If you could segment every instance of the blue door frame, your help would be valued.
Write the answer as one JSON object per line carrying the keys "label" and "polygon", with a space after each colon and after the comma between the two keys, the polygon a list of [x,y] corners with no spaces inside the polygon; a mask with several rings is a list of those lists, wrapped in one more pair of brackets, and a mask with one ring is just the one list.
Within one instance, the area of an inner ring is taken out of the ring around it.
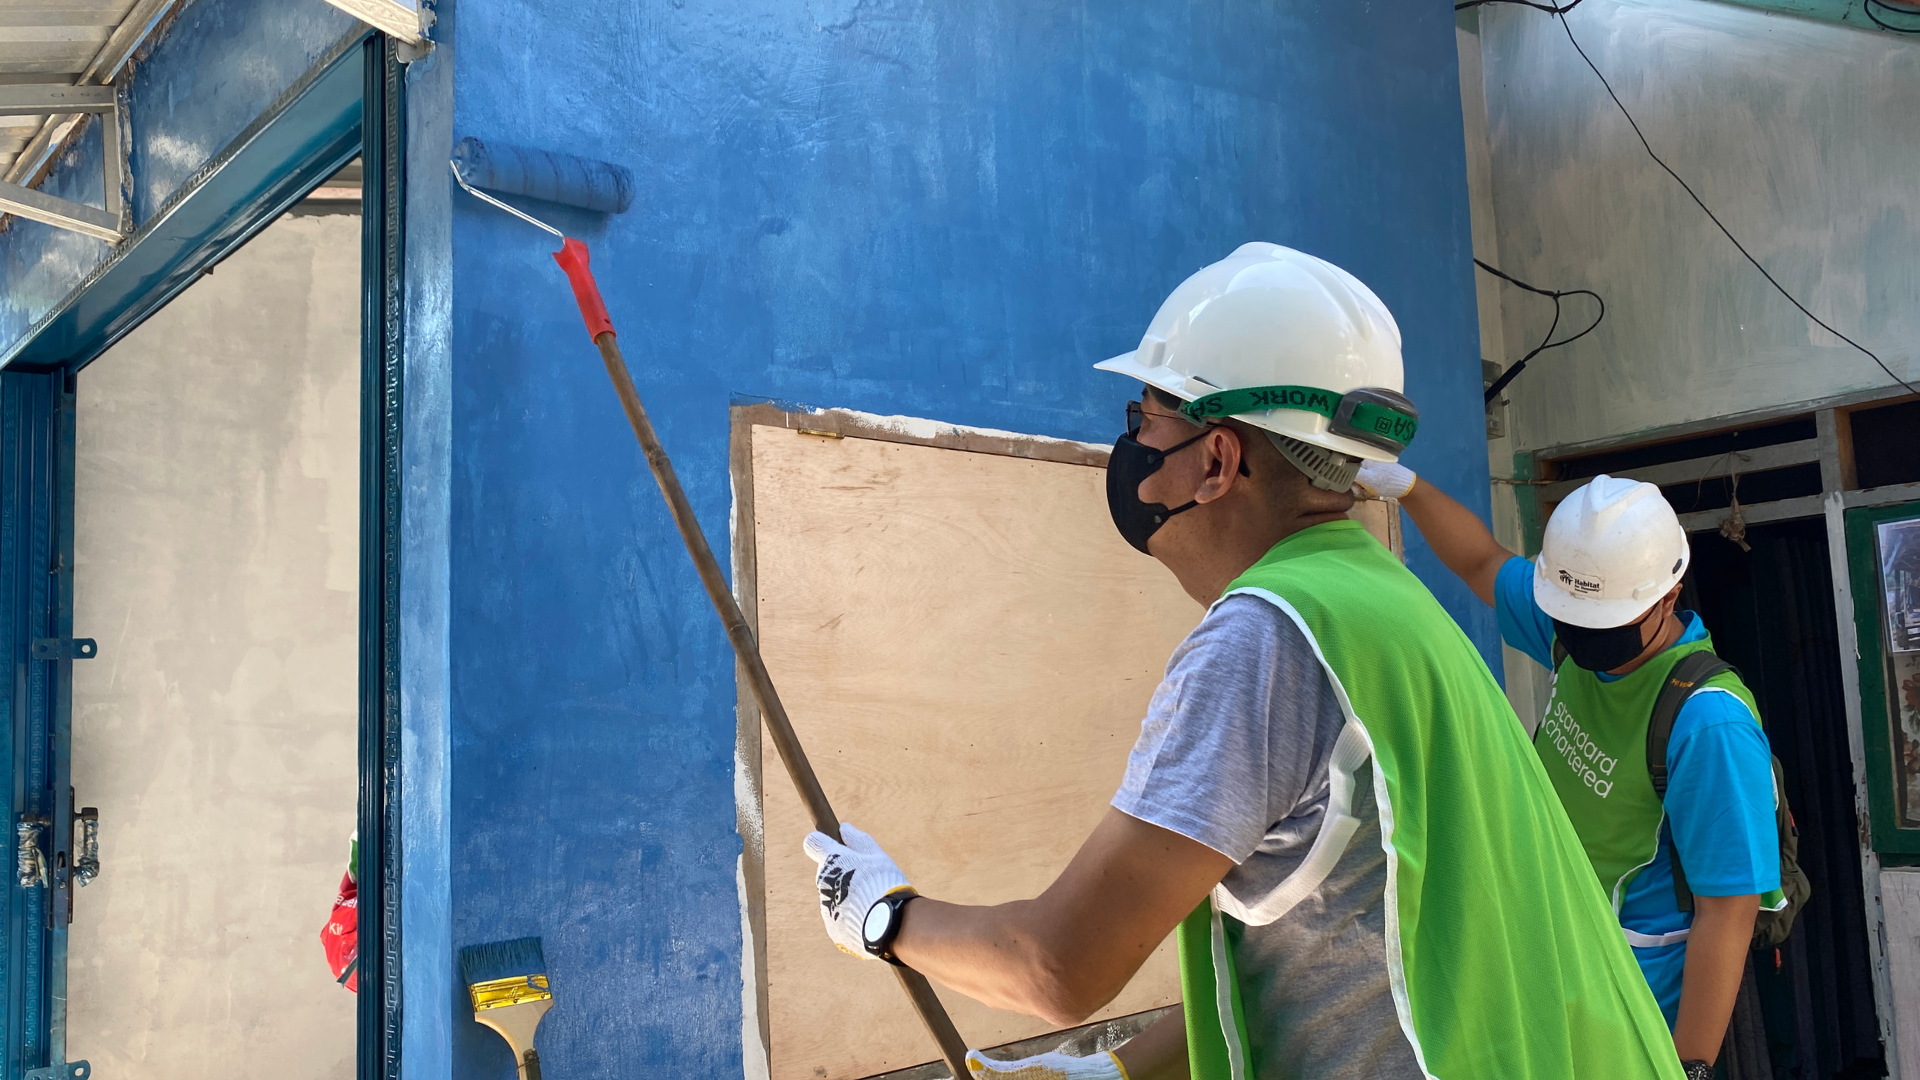
{"label": "blue door frame", "polygon": [[356,155],[365,163],[363,234],[361,569],[359,1078],[383,1080],[399,1077],[399,736],[398,635],[401,408],[403,74],[394,43],[380,34],[350,33],[0,359],[0,692],[11,706],[11,723],[0,726],[0,757],[12,765],[5,801],[10,845],[0,935],[0,1080],[84,1080],[86,1064],[65,1059],[65,928],[76,913],[71,890],[73,810],[69,758],[71,662],[92,654],[91,643],[72,639],[74,417],[80,370]]}
{"label": "blue door frame", "polygon": [[[0,729],[0,753],[12,768],[4,799],[10,855],[5,881],[5,1016],[0,1018],[0,1070],[7,1078],[40,1076],[65,1080],[66,942],[73,911],[72,846],[73,805],[70,776],[74,417],[73,377],[62,372],[30,373],[0,372],[0,696],[10,706],[9,723]],[[85,1077],[84,1062],[71,1075]]]}

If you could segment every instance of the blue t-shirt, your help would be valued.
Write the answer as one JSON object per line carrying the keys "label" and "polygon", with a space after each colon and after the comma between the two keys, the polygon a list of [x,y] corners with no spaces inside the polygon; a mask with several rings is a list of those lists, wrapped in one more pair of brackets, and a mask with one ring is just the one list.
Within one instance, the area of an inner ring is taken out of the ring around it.
{"label": "blue t-shirt", "polygon": [[[1744,703],[1733,694],[1709,688],[1690,696],[1677,715],[1667,749],[1669,784],[1664,800],[1666,815],[1654,860],[1631,881],[1620,900],[1619,914],[1622,927],[1652,937],[1690,928],[1691,914],[1680,911],[1674,895],[1670,850],[1677,841],[1690,888],[1697,896],[1759,895],[1779,887],[1779,857],[1770,748],[1764,732]],[[1551,669],[1554,625],[1532,598],[1533,562],[1516,556],[1501,567],[1495,583],[1495,610],[1504,642]],[[1685,955],[1685,941],[1666,946],[1632,948],[1669,1024],[1676,1022]],[[1698,615],[1682,612],[1687,628],[1676,645],[1699,641],[1708,635]],[[1602,683],[1618,678],[1600,673]]]}

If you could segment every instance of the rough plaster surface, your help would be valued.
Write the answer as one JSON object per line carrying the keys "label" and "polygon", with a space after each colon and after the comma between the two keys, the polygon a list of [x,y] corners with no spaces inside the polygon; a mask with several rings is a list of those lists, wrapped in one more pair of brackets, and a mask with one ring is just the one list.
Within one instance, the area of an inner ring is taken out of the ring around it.
{"label": "rough plaster surface", "polygon": [[97,1075],[163,1080],[234,1076],[340,1080],[353,1075],[354,999],[332,981],[317,939],[345,864],[356,812],[359,462],[359,217],[329,216],[281,219],[81,374],[78,393],[76,633],[100,640],[99,658],[74,665],[74,782],[80,803],[100,807],[102,876],[78,894],[71,940],[69,1057],[89,1059]]}
{"label": "rough plaster surface", "polygon": [[[1491,189],[1501,269],[1544,288],[1592,288],[1606,299],[1608,316],[1594,335],[1538,357],[1508,390],[1514,450],[1534,449],[1626,434],[1890,384],[1871,361],[1813,324],[1770,288],[1645,151],[1554,19],[1515,5],[1479,8],[1492,159]],[[1574,32],[1659,152],[1790,291],[1822,317],[1877,353],[1901,377],[1920,380],[1920,258],[1920,123],[1920,47],[1898,37],[1699,0],[1590,0],[1569,17]],[[1505,363],[1517,358],[1546,332],[1553,305],[1509,287],[1503,293]],[[1583,310],[1568,301],[1568,318],[1584,326]]]}
{"label": "rough plaster surface", "polygon": [[[1406,373],[1423,418],[1411,464],[1484,512],[1487,502],[1457,60],[1450,9],[1419,0],[1250,4],[1219,0],[809,0],[719,0],[591,6],[513,1],[439,6],[435,52],[408,79],[453,81],[451,129],[410,146],[409,198],[447,190],[447,140],[464,136],[590,154],[634,169],[640,193],[632,210],[611,218],[544,204],[532,208],[592,245],[594,267],[638,386],[708,536],[726,550],[730,402],[770,399],[1100,443],[1114,439],[1135,386],[1090,364],[1134,346],[1159,303],[1189,273],[1254,238],[1287,243],[1343,265],[1379,292],[1406,331]],[[540,934],[558,998],[539,1035],[547,1074],[584,1080],[645,1075],[742,1076],[742,954],[736,865],[734,662],[590,345],[545,234],[455,191],[444,264],[425,265],[445,220],[423,210],[406,227],[435,241],[409,250],[409,318],[446,329],[447,476],[424,469],[409,485],[407,576],[446,574],[444,622],[427,594],[407,599],[409,709],[447,717],[451,946]],[[453,1061],[420,1060],[419,1076],[505,1080],[514,1070],[501,1040],[459,1013],[455,995],[408,994],[408,1028],[443,1016],[452,1030]],[[1497,656],[1492,616],[1410,536],[1408,559],[1489,656]],[[444,105],[410,101],[409,132],[445,122]],[[444,646],[446,675],[410,666]]]}

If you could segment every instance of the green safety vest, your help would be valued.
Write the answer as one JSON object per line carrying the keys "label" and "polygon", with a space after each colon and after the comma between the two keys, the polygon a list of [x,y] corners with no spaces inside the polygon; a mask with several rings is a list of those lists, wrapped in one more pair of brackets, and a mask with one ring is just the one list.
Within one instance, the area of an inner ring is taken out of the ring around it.
{"label": "green safety vest", "polygon": [[[1541,762],[1571,820],[1594,871],[1617,913],[1630,882],[1655,859],[1665,814],[1662,802],[1655,792],[1646,757],[1649,726],[1655,701],[1673,668],[1687,655],[1712,649],[1711,637],[1671,647],[1626,676],[1606,682],[1564,658],[1555,670],[1552,695],[1533,741]],[[1694,694],[1722,692],[1735,696],[1759,725],[1756,702],[1736,672],[1727,670],[1707,680]],[[1622,927],[1622,933],[1631,946],[1654,947],[1676,944],[1688,938],[1688,929],[1662,935],[1647,935]],[[1777,888],[1761,897],[1761,907],[1776,911],[1786,903],[1783,892]]]}
{"label": "green safety vest", "polygon": [[1517,719],[1472,644],[1419,581],[1357,522],[1337,520],[1286,537],[1230,585],[1223,595],[1255,595],[1277,606],[1306,637],[1325,670],[1347,720],[1331,757],[1328,802],[1321,831],[1302,865],[1270,896],[1248,909],[1218,888],[1177,931],[1192,1080],[1244,1080],[1253,1074],[1232,949],[1244,925],[1273,922],[1324,882],[1357,826],[1352,814],[1355,771],[1369,760],[1387,865],[1385,928],[1389,980],[1400,1026],[1426,1076],[1453,1080],[1492,1078],[1640,1080],[1683,1076],[1666,1025],[1599,889],[1578,839]]}

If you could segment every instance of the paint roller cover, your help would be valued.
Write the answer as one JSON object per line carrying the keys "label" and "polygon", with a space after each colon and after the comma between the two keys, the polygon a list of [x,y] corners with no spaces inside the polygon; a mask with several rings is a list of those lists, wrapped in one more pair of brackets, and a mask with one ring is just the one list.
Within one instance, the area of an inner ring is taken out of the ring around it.
{"label": "paint roller cover", "polygon": [[455,146],[452,156],[464,178],[477,187],[610,214],[624,213],[633,202],[635,187],[634,177],[628,169],[606,162],[501,143],[488,144],[469,136]]}

